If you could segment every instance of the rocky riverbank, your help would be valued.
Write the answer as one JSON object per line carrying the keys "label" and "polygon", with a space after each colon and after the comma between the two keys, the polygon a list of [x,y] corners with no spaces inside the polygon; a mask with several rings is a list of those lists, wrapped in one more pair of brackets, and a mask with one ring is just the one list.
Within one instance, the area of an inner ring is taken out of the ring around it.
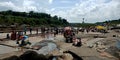
{"label": "rocky riverbank", "polygon": [[[71,56],[71,52],[73,53],[72,57],[70,56],[68,56],[72,58],[71,59],[77,56],[82,59],[85,60],[116,60],[120,59],[119,56],[120,52],[119,54],[120,50],[116,48],[116,44],[118,37],[113,37],[113,35],[118,35],[120,34],[113,31],[109,31],[111,32],[105,34],[97,33],[93,33],[93,32],[82,34],[83,33],[76,34],[77,37],[81,37],[82,45],[81,47],[76,47],[71,44],[73,43],[65,43],[64,38],[62,35],[58,35],[53,39],[55,40],[51,40],[57,44],[57,48],[58,47],[60,48],[56,50],[57,49],[55,49],[47,54],[50,54],[48,55],[57,56],[63,56],[64,54],[64,52],[68,51],[68,52]],[[1,59],[4,58],[14,55],[17,55],[18,56],[22,54],[23,52],[16,51],[14,51],[15,49],[14,47],[14,50],[10,51],[9,52],[4,54],[0,54],[0,57]],[[33,36],[35,37],[30,37],[29,39],[31,43],[32,41],[32,44],[34,44],[43,40],[45,40],[45,38],[43,38],[40,36]],[[5,42],[0,42],[3,43],[8,44],[13,46],[17,46],[16,45],[15,41],[13,41],[10,40]],[[28,49],[27,48],[24,52],[26,51],[26,50],[30,50]],[[5,48],[0,48],[3,49]],[[2,51],[1,49],[0,51]],[[116,55],[117,53],[117,57]],[[96,36],[98,37],[95,37]]]}

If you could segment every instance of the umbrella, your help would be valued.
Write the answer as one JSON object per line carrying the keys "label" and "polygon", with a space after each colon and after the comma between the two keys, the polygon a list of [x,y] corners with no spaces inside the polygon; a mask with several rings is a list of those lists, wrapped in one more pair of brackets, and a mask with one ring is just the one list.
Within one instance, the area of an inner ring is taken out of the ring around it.
{"label": "umbrella", "polygon": [[105,27],[103,26],[96,26],[96,28],[102,30],[100,29],[105,29]]}
{"label": "umbrella", "polygon": [[68,30],[72,30],[71,27],[65,27],[64,29],[65,31]]}

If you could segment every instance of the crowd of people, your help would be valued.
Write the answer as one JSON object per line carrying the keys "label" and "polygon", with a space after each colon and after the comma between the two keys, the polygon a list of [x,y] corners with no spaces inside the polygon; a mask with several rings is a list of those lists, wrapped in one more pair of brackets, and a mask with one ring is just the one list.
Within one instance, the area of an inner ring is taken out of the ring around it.
{"label": "crowd of people", "polygon": [[[75,28],[75,29],[71,27],[65,27],[61,28],[55,27],[39,27],[41,28],[37,27],[33,28],[32,27],[26,28],[28,27],[24,27],[23,30],[18,30],[20,31],[14,30],[12,31],[10,36],[8,33],[6,37],[7,39],[16,40],[16,43],[19,44],[17,45],[21,47],[26,45],[29,44],[30,46],[31,42],[30,44],[29,39],[26,39],[30,36],[28,35],[32,35],[34,30],[35,32],[36,30],[36,35],[41,35],[41,37],[45,38],[45,37],[49,38],[49,36],[53,35],[55,37],[59,34],[63,35],[65,39],[65,42],[68,43],[73,43],[74,46],[81,46],[82,45],[81,40],[81,38],[77,38],[76,35],[77,34],[80,32],[83,33],[86,31],[88,34],[91,30],[91,32],[96,32],[96,29],[94,28],[89,28],[91,27],[87,28]],[[28,31],[29,33],[30,34],[27,33]],[[20,44],[19,42],[20,40]]]}
{"label": "crowd of people", "polygon": [[[84,32],[90,33],[88,32],[92,31],[90,32],[94,32],[98,31],[94,28],[78,28],[76,29],[69,27],[60,28],[56,27],[51,27],[47,28],[45,27],[37,28],[39,27],[35,28],[31,28],[33,27],[27,28],[25,27],[24,29],[19,31],[15,30],[12,31],[10,36],[8,33],[6,37],[8,39],[15,40],[16,42],[17,45],[18,43],[18,48],[19,46],[22,51],[24,47],[25,46],[33,44],[29,41],[29,35],[31,35],[33,34],[33,31],[36,31],[36,35],[41,35],[41,37],[45,38],[45,36],[50,37],[48,36],[54,35],[55,38],[58,34],[59,34],[63,35],[65,39],[65,42],[68,43],[72,43],[73,46],[80,47],[82,45],[81,38],[76,37],[76,33],[77,34],[80,32],[84,34]],[[26,59],[30,59],[26,57],[28,55],[25,56],[25,55],[27,52],[26,53],[20,56],[21,57],[14,56],[9,59],[9,60],[12,59],[18,59],[18,60],[22,58],[23,58],[23,59],[24,60],[24,59],[23,57],[27,58]],[[47,58],[43,55],[40,56],[43,56],[38,58],[37,56],[39,55],[35,56],[37,57],[30,58],[32,59],[36,58],[34,59],[41,59],[46,60],[49,58]],[[35,52],[31,51],[30,53],[35,54],[33,53],[38,54]],[[29,34],[28,33],[29,31]],[[43,57],[44,56],[44,59]]]}

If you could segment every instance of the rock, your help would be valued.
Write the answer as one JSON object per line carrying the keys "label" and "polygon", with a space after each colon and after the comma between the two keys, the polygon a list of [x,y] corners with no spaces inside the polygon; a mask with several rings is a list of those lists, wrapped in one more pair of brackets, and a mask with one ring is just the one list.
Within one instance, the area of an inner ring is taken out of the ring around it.
{"label": "rock", "polygon": [[58,56],[63,55],[63,52],[61,52],[58,50],[54,50],[48,54],[52,54],[54,56]]}
{"label": "rock", "polygon": [[103,57],[105,57],[112,58],[113,56],[106,52],[102,52],[99,54]]}
{"label": "rock", "polygon": [[113,35],[113,37],[116,37],[116,35]]}
{"label": "rock", "polygon": [[72,55],[68,53],[64,53],[62,56],[62,59],[65,60],[73,60],[73,56]]}
{"label": "rock", "polygon": [[1,59],[4,60],[21,60],[19,57],[14,55],[15,56],[12,56],[7,58]]}
{"label": "rock", "polygon": [[97,49],[98,48],[101,49],[105,49],[105,46],[103,45],[98,45]]}
{"label": "rock", "polygon": [[120,56],[120,50],[117,48],[113,46],[110,47],[104,51],[114,56],[119,58]]}

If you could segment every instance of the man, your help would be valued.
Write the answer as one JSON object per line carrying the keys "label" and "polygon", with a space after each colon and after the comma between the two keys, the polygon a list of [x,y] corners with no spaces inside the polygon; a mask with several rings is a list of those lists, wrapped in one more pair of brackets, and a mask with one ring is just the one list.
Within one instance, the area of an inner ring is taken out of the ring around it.
{"label": "man", "polygon": [[30,26],[30,34],[32,34],[32,28]]}

